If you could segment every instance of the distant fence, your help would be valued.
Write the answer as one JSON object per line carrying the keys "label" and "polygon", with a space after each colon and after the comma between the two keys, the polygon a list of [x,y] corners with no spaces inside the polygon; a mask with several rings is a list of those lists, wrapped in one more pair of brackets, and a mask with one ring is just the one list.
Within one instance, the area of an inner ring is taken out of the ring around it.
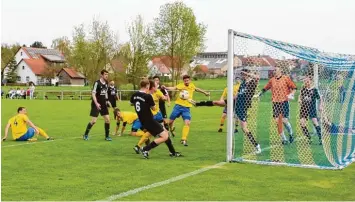
{"label": "distant fence", "polygon": [[[34,94],[35,99],[50,100],[90,100],[92,91],[88,90],[36,90]],[[194,98],[209,99],[207,100],[215,99],[219,99],[223,91],[224,90],[206,90],[206,92],[210,92],[210,96],[207,97],[200,93],[195,92],[194,94]],[[122,100],[129,100],[131,96],[137,90],[118,90],[118,95],[121,101]],[[169,91],[169,96],[170,94],[171,99],[175,99],[176,93],[178,91]]]}

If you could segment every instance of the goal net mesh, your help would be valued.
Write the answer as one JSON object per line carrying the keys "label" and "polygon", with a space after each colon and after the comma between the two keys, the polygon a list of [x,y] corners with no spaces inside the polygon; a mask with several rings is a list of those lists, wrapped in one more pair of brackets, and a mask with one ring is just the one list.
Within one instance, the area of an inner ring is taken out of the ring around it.
{"label": "goal net mesh", "polygon": [[342,168],[354,161],[355,141],[355,57],[350,55],[324,53],[312,48],[273,40],[242,33],[234,32],[233,43],[233,63],[234,85],[239,85],[239,90],[236,96],[234,114],[239,119],[238,132],[229,135],[233,135],[232,148],[232,161],[265,164],[294,166],[330,169],[337,169]]}

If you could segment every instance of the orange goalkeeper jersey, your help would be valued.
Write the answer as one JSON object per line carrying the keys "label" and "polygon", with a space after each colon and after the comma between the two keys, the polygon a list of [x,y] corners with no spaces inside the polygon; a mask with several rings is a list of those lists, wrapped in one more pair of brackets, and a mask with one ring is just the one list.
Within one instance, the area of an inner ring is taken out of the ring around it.
{"label": "orange goalkeeper jersey", "polygon": [[276,77],[271,78],[264,88],[265,91],[270,90],[271,90],[272,94],[272,101],[275,102],[281,102],[288,101],[288,97],[286,97],[290,94],[292,90],[297,88],[293,81],[287,76],[284,75],[279,78],[274,78]]}

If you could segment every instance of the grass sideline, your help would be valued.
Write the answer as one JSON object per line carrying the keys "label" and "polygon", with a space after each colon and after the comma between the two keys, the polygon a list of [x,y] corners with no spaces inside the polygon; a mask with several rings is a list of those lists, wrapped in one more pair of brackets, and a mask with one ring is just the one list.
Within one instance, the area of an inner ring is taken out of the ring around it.
{"label": "grass sideline", "polygon": [[[2,132],[9,117],[14,115],[18,106],[26,106],[32,121],[57,139],[51,142],[47,142],[41,139],[36,143],[27,144],[19,142],[7,141],[2,143],[2,200],[99,200],[140,187],[159,182],[212,165],[225,160],[225,134],[216,133],[222,108],[192,108],[193,116],[189,139],[190,147],[184,147],[178,143],[182,127],[182,120],[177,121],[177,136],[173,141],[176,148],[184,154],[184,158],[171,159],[168,155],[166,146],[162,145],[152,152],[150,160],[144,160],[135,154],[132,148],[139,139],[128,136],[129,128],[123,137],[113,137],[113,142],[104,142],[103,123],[102,119],[92,128],[90,141],[82,141],[81,136],[89,119],[89,113],[90,101],[2,100]],[[218,168],[165,185],[163,189],[159,188],[146,190],[120,199],[121,200],[270,200],[355,200],[355,196],[353,192],[353,184],[355,180],[355,164],[341,171],[331,171],[234,163],[224,165]],[[119,106],[124,110],[133,110],[126,102],[120,102]]]}

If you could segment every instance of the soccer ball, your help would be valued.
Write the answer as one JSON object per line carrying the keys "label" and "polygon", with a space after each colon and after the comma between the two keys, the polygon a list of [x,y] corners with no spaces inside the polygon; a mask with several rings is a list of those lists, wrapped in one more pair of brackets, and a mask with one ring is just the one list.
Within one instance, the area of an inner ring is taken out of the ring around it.
{"label": "soccer ball", "polygon": [[179,95],[181,99],[185,100],[189,99],[189,92],[185,90],[180,91],[180,94]]}

